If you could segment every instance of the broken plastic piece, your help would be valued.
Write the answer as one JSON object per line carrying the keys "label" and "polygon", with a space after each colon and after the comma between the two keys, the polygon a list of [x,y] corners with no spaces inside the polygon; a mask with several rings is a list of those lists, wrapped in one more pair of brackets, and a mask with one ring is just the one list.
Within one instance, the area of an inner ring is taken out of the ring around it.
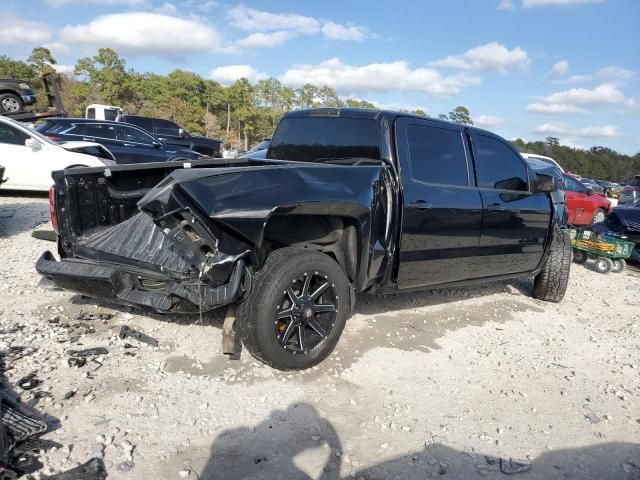
{"label": "broken plastic piece", "polygon": [[20,379],[17,383],[18,387],[22,388],[24,390],[30,390],[36,387],[42,383],[42,381],[36,378],[36,373],[32,373]]}
{"label": "broken plastic piece", "polygon": [[520,473],[530,470],[532,468],[532,464],[528,462],[522,462],[514,460],[511,458],[502,457],[500,460],[500,468],[503,473],[508,475]]}
{"label": "broken plastic piece", "polygon": [[68,350],[68,354],[73,357],[78,357],[97,356],[101,355],[108,354],[107,348],[102,347],[97,347],[81,350]]}
{"label": "broken plastic piece", "polygon": [[72,357],[67,360],[69,367],[76,367],[80,368],[86,364],[86,358],[80,357]]}
{"label": "broken plastic piece", "polygon": [[135,330],[125,325],[121,327],[119,334],[119,339],[124,339],[129,337],[134,338],[139,341],[143,343],[147,344],[153,347],[158,347],[158,341],[152,337],[149,336],[141,332]]}
{"label": "broken plastic piece", "polygon": [[95,314],[85,312],[81,312],[73,317],[77,320],[109,320],[114,317],[114,314],[108,313],[93,313]]}

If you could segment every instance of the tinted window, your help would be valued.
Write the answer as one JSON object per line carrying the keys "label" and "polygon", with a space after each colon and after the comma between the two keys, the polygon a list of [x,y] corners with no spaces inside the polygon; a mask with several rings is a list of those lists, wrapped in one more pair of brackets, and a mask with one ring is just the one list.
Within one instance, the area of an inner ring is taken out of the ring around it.
{"label": "tinted window", "polygon": [[153,144],[154,141],[152,137],[139,130],[135,128],[123,126],[117,126],[117,138],[120,140],[131,142],[146,144]]}
{"label": "tinted window", "polygon": [[105,109],[104,112],[104,120],[115,121],[118,115],[119,111],[115,109]]}
{"label": "tinted window", "polygon": [[0,123],[0,143],[19,145],[24,146],[25,142],[30,136],[11,126],[4,124]]}
{"label": "tinted window", "polygon": [[113,125],[101,124],[86,123],[75,126],[71,131],[64,132],[70,134],[79,134],[80,130],[84,136],[88,136],[109,139],[115,139],[115,129]]}
{"label": "tinted window", "polygon": [[379,139],[375,120],[361,119],[328,117],[298,117],[282,119],[277,128],[267,153],[267,158],[303,161],[314,161],[320,159],[358,158],[380,159]]}
{"label": "tinted window", "polygon": [[178,136],[178,131],[180,127],[175,123],[167,120],[159,119],[154,119],[155,127],[155,133],[159,135],[165,135]]}
{"label": "tinted window", "polygon": [[586,193],[586,188],[583,184],[576,180],[568,176],[564,176],[563,179],[564,186],[564,190],[579,193]]}
{"label": "tinted window", "polygon": [[476,139],[477,153],[475,157],[478,182],[479,188],[487,188],[526,191],[528,190],[528,176],[526,167],[520,157],[503,142],[493,138],[482,135],[476,135]]}
{"label": "tinted window", "polygon": [[410,161],[411,175],[413,179],[424,182],[453,185],[468,186],[467,165],[463,139],[460,132],[453,130],[414,124],[408,124],[407,133]]}
{"label": "tinted window", "polygon": [[95,108],[88,108],[87,111],[87,118],[90,119],[95,119]]}
{"label": "tinted window", "polygon": [[134,124],[150,132],[153,132],[153,121],[151,118],[135,116],[127,116],[123,118],[125,122]]}

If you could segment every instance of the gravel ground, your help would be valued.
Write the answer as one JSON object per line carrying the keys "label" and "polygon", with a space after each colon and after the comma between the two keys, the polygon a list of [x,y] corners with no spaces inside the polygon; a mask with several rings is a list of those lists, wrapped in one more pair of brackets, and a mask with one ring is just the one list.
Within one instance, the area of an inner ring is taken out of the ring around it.
{"label": "gravel ground", "polygon": [[[599,275],[587,266],[573,265],[568,293],[561,304],[542,303],[529,297],[530,281],[492,283],[484,286],[378,297],[358,296],[358,305],[333,356],[318,367],[302,373],[279,373],[253,360],[245,351],[236,362],[221,355],[221,314],[196,317],[147,316],[131,310],[40,288],[33,264],[41,252],[55,244],[30,237],[34,227],[48,228],[47,198],[0,195],[0,351],[23,345],[36,351],[9,363],[4,375],[8,387],[49,417],[53,430],[44,437],[63,445],[41,454],[44,467],[35,477],[62,471],[96,456],[104,458],[110,479],[339,479],[503,478],[510,473],[519,478],[640,479],[640,274],[631,268],[622,274]],[[69,350],[104,346],[108,351],[81,367],[68,367]],[[160,341],[156,348],[116,337],[122,324],[143,331]],[[42,384],[27,392],[16,386],[18,380],[33,371]],[[80,314],[114,314],[110,319],[75,319]]]}

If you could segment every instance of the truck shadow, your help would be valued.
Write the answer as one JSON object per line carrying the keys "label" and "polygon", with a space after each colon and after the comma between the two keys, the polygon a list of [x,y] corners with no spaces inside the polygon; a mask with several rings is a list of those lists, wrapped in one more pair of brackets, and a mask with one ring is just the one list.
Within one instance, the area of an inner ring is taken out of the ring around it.
{"label": "truck shadow", "polygon": [[[200,469],[193,472],[201,480],[226,479],[307,479],[334,480],[352,478],[372,480],[380,479],[401,479],[406,480],[439,477],[455,479],[505,478],[506,474],[517,474],[518,478],[528,479],[577,478],[607,480],[637,480],[640,476],[640,445],[629,443],[606,443],[580,448],[558,450],[542,454],[531,462],[483,454],[474,450],[461,451],[436,442],[428,441],[423,449],[408,454],[366,464],[369,460],[389,455],[378,445],[360,445],[358,451],[344,451],[338,430],[309,403],[291,404],[285,409],[272,411],[267,419],[256,425],[225,430],[216,437],[211,446],[210,453]],[[203,453],[189,450],[186,454],[195,460]],[[385,443],[393,444],[394,439],[389,437]]]}

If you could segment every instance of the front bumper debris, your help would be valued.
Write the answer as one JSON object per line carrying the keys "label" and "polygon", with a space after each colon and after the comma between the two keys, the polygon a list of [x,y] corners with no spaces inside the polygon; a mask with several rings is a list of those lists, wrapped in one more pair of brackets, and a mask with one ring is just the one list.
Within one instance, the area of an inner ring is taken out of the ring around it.
{"label": "front bumper debris", "polygon": [[130,267],[97,262],[89,260],[73,258],[56,261],[52,253],[46,250],[36,262],[36,270],[60,288],[71,290],[87,296],[100,298],[118,303],[148,308],[161,312],[193,312],[209,310],[236,302],[243,295],[250,284],[250,271],[242,258],[237,260],[227,283],[216,287],[212,287],[202,282],[178,282],[172,279]]}

